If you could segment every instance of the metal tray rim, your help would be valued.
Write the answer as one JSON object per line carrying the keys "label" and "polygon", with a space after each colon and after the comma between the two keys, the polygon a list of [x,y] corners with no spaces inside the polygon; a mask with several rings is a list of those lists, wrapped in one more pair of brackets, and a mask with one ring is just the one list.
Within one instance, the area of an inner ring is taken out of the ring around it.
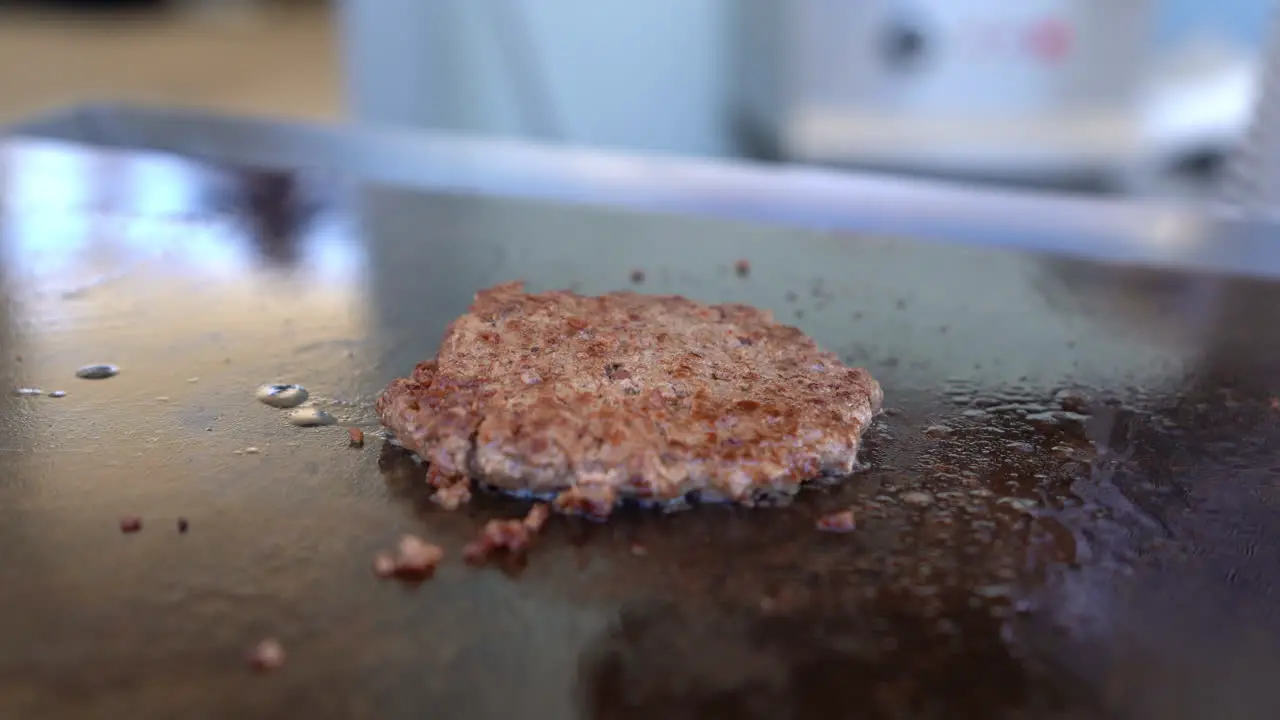
{"label": "metal tray rim", "polygon": [[1270,251],[1273,221],[1243,217],[1226,206],[1154,200],[1142,201],[977,187],[884,175],[663,156],[646,156],[421,130],[286,122],[272,119],[224,116],[200,111],[111,104],[87,104],[57,111],[9,126],[8,137],[177,154],[227,164],[331,173],[361,181],[421,189],[605,206],[643,212],[687,214],[837,233],[878,234],[945,243],[1067,255],[1109,263],[1280,277],[1280,254]]}

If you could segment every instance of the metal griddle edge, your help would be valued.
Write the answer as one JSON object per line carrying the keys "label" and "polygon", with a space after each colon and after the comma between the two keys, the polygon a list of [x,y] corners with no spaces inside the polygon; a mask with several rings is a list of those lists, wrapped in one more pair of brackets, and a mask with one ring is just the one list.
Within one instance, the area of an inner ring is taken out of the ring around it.
{"label": "metal griddle edge", "polygon": [[[1276,580],[1280,570],[1280,265],[1271,224],[1216,206],[1001,191],[877,176],[609,153],[422,132],[310,126],[156,109],[101,105],[69,109],[10,128],[0,142],[0,367],[7,388],[0,407],[0,717],[733,717],[1278,718]],[[866,437],[861,472],[779,509],[704,507],[671,516],[627,511],[605,526],[556,517],[529,556],[471,569],[455,559],[486,519],[522,514],[525,502],[485,496],[451,514],[432,503],[420,465],[380,437],[370,406],[384,384],[432,353],[445,326],[481,287],[517,278],[535,289],[660,292],[765,307],[882,381],[887,409]],[[438,542],[454,560],[420,586],[377,581],[369,561],[408,531]],[[260,382],[301,382],[338,425],[301,429],[252,397]],[[252,673],[243,653],[266,636],[280,639],[289,657],[277,673]],[[852,507],[858,530],[839,537],[814,530],[818,516]],[[75,368],[100,361],[120,366],[118,377],[81,381]],[[365,430],[365,447],[348,447],[347,426]],[[137,515],[143,530],[121,534],[119,518]]]}

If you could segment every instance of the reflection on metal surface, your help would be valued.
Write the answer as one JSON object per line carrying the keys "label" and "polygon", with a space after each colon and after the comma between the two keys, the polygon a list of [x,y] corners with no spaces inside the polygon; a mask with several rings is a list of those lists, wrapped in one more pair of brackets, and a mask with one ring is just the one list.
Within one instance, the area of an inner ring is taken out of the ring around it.
{"label": "reflection on metal surface", "polygon": [[[331,232],[331,223],[302,186],[298,174],[202,165],[164,155],[139,156],[126,153],[96,153],[43,143],[8,143],[4,148],[2,164],[6,223],[24,223],[12,232],[20,241],[37,247],[12,248],[16,261],[38,265],[37,271],[57,274],[56,265],[74,253],[101,253],[107,245],[115,252],[127,251],[131,259],[141,262],[159,253],[185,255],[193,264],[229,272],[251,260],[240,255],[247,251],[258,253],[270,263],[286,268],[317,259],[299,257],[302,234]],[[311,243],[310,252],[333,271],[346,272],[357,259],[350,256],[349,243]],[[116,235],[107,244],[94,241],[99,232]],[[243,239],[229,243],[227,235]],[[112,257],[112,264],[128,266]]]}
{"label": "reflection on metal surface", "polygon": [[1056,677],[1014,655],[1002,637],[1001,623],[984,612],[971,610],[964,595],[947,599],[957,605],[941,617],[918,614],[909,599],[885,593],[856,612],[817,606],[788,613],[750,607],[730,607],[695,615],[675,606],[624,610],[618,622],[583,656],[583,694],[588,718],[754,719],[855,717],[873,719],[931,717],[1003,717],[1014,711],[1023,717],[1045,717],[1066,707],[1084,715],[1094,705],[1070,678]]}
{"label": "reflection on metal surface", "polygon": [[298,235],[304,217],[298,193],[298,177],[291,173],[260,171],[251,171],[244,174],[244,217],[254,228],[260,249],[266,261],[288,267],[296,262],[299,243]]}
{"label": "reflection on metal surface", "polygon": [[[789,709],[792,716],[853,704],[884,717],[916,717],[928,707],[1043,718],[1048,707],[1095,718],[1120,707],[1105,685],[1122,676],[1135,716],[1176,677],[1184,691],[1231,689],[1251,711],[1275,700],[1275,689],[1181,674],[1232,638],[1280,631],[1273,594],[1280,549],[1266,540],[1280,524],[1273,458],[1280,445],[1280,341],[1272,330],[1280,291],[1274,284],[1169,272],[1131,274],[1024,253],[675,216],[361,186],[357,217],[327,206],[298,235],[290,268],[270,264],[242,224],[171,219],[200,215],[182,207],[102,216],[75,198],[98,196],[92,178],[72,196],[42,189],[38,203],[2,198],[0,336],[6,387],[59,387],[83,363],[104,357],[128,370],[107,383],[80,383],[60,402],[0,394],[0,543],[10,552],[0,567],[0,716],[51,718],[102,715],[325,716],[335,705],[374,717],[419,717],[422,708],[455,717],[614,717],[635,709],[695,717]],[[341,423],[376,433],[371,403],[387,381],[432,353],[445,327],[484,285],[522,277],[534,289],[574,286],[586,293],[628,288],[640,269],[645,290],[768,307],[879,378],[889,408],[865,439],[865,472],[769,512],[707,507],[670,517],[626,512],[602,527],[554,517],[524,563],[475,570],[456,560],[486,519],[523,515],[523,503],[479,493],[467,509],[449,514],[430,502],[421,466],[380,442],[353,451],[345,427],[295,428],[246,393],[267,378],[299,382]],[[368,569],[373,554],[406,531],[441,545],[452,560],[416,589],[377,583]],[[264,683],[247,681],[241,652],[268,634],[288,645],[291,666]],[[22,142],[5,149],[6,193],[31,194],[24,157]],[[843,536],[814,531],[815,518],[852,507],[859,529]],[[111,154],[128,166],[154,157],[80,148],[77,157]],[[682,672],[653,676],[655,646]],[[144,518],[143,531],[124,537],[116,524],[124,515]],[[55,238],[44,235],[50,214],[65,221]],[[186,536],[171,530],[178,516],[190,520]]]}

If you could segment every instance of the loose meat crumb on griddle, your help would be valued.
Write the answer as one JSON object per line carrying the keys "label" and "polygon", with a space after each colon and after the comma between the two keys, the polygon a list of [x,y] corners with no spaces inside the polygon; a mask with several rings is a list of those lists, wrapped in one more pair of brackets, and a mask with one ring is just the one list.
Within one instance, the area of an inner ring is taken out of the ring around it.
{"label": "loose meat crumb on griddle", "polygon": [[844,510],[827,515],[818,519],[816,526],[819,531],[835,533],[844,533],[851,532],[856,529],[855,515],[852,510]]}
{"label": "loose meat crumb on griddle", "polygon": [[547,505],[539,503],[532,506],[522,522],[528,530],[534,533],[540,532],[550,515],[550,511]]}
{"label": "loose meat crumb on griddle", "polygon": [[404,535],[399,542],[395,559],[395,575],[406,578],[420,579],[431,575],[444,557],[444,552],[439,546],[429,543],[414,535]]}
{"label": "loose meat crumb on griddle", "polygon": [[132,516],[127,516],[120,519],[119,526],[122,533],[135,533],[141,530],[143,525],[143,521],[140,517]]}
{"label": "loose meat crumb on griddle", "polygon": [[436,492],[431,496],[431,501],[450,511],[456,510],[462,505],[470,501],[471,497],[470,479],[464,476],[443,473],[435,464],[428,468],[426,479],[429,486],[436,488]]}
{"label": "loose meat crumb on griddle", "polygon": [[505,551],[515,554],[524,553],[549,519],[550,511],[547,505],[539,503],[532,507],[523,519],[494,519],[486,523],[479,539],[464,547],[464,559],[471,563],[483,563],[495,551]]}
{"label": "loose meat crumb on griddle", "polygon": [[581,515],[589,518],[600,519],[607,518],[611,513],[617,498],[616,490],[612,487],[605,485],[580,485],[567,489],[555,497],[554,504],[556,510],[569,515]]}
{"label": "loose meat crumb on griddle", "polygon": [[274,639],[267,638],[258,643],[249,653],[249,662],[254,669],[265,672],[277,670],[283,666],[286,658],[286,653],[281,643]]}
{"label": "loose meat crumb on griddle", "polygon": [[740,259],[734,264],[735,273],[740,277],[745,278],[750,274],[751,268],[750,262],[745,259]]}
{"label": "loose meat crumb on griddle", "polygon": [[491,550],[506,550],[512,552],[521,552],[527,548],[532,536],[530,531],[522,520],[512,519],[494,519],[485,524],[481,541]]}
{"label": "loose meat crumb on griddle", "polygon": [[471,498],[471,491],[468,483],[464,481],[439,488],[431,497],[431,501],[448,511],[455,511],[462,505],[468,503]]}
{"label": "loose meat crumb on griddle", "polygon": [[184,517],[179,517],[177,520],[177,528],[178,532],[184,534],[188,532],[189,528],[189,521]]}
{"label": "loose meat crumb on griddle", "polygon": [[645,274],[643,270],[637,269],[631,271],[630,276],[630,281],[634,284],[642,284],[645,279]]}
{"label": "loose meat crumb on griddle", "polygon": [[361,448],[364,446],[365,439],[364,432],[358,428],[353,427],[348,428],[349,442],[350,447]]}
{"label": "loose meat crumb on griddle", "polygon": [[451,323],[436,358],[418,365],[411,377],[393,381],[376,403],[378,416],[406,448],[429,463],[433,477],[465,476],[506,492],[556,495],[554,509],[603,519],[623,497],[678,508],[689,497],[755,504],[764,499],[793,494],[805,480],[852,473],[861,436],[883,401],[879,385],[865,370],[846,367],[799,330],[776,323],[769,313],[739,304],[707,305],[680,297],[621,292],[592,298],[565,291],[530,294],[516,282],[480,292],[469,312]]}

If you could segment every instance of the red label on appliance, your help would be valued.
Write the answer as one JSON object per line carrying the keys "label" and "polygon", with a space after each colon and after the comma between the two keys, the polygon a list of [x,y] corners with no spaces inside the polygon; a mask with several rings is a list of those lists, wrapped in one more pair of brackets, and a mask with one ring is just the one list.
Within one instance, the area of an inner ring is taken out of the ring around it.
{"label": "red label on appliance", "polygon": [[1049,63],[1053,63],[1061,60],[1070,54],[1074,39],[1073,30],[1068,23],[1055,19],[1046,19],[1033,24],[1028,30],[1025,36],[1025,41],[1028,51],[1039,60]]}

